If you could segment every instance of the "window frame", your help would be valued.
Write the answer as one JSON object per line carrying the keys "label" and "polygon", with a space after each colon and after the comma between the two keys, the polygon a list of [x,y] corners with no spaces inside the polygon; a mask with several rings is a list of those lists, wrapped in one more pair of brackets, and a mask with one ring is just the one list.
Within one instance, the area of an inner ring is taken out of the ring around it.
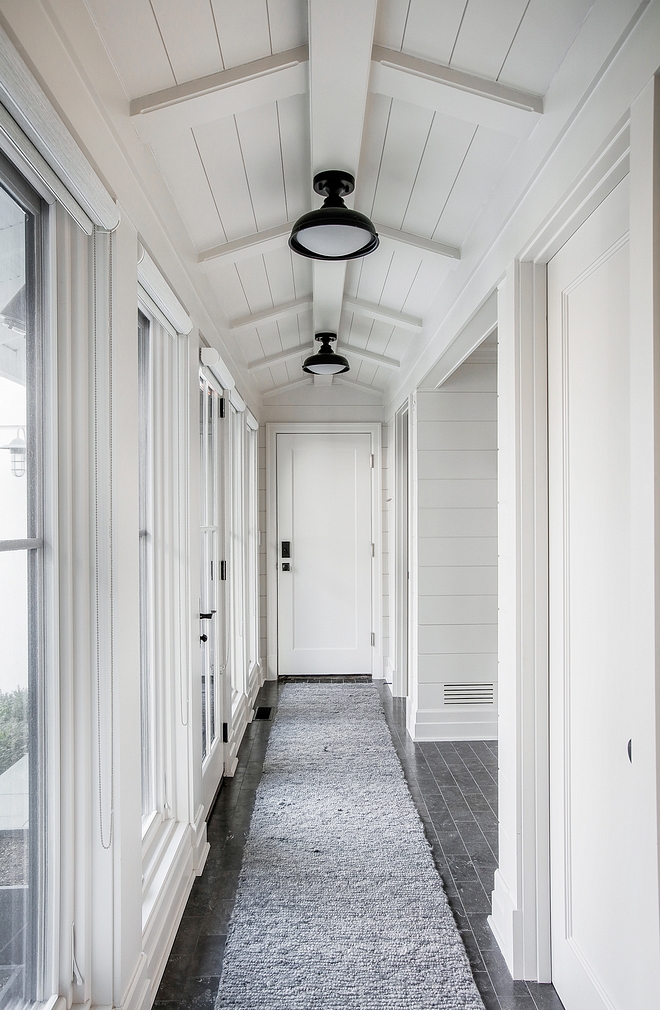
{"label": "window frame", "polygon": [[[56,840],[59,828],[59,782],[56,771],[59,714],[58,701],[56,542],[56,505],[54,475],[56,467],[55,380],[47,304],[50,241],[48,205],[0,150],[0,186],[32,221],[25,231],[26,347],[26,399],[27,517],[26,538],[18,540],[0,540],[0,552],[26,552],[28,591],[28,706],[30,725],[28,745],[30,781],[36,775],[38,786],[29,792],[29,868],[27,906],[28,938],[26,944],[26,960],[32,960],[33,972],[27,1003],[43,1002],[54,991],[57,957],[49,937],[57,934],[54,919],[58,873]],[[31,857],[37,847],[38,858]]]}

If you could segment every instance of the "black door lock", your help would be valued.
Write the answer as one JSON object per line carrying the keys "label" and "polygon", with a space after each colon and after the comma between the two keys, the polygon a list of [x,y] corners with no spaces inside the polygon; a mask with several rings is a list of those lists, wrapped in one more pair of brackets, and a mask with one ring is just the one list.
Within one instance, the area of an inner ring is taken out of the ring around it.
{"label": "black door lock", "polygon": [[290,541],[282,541],[281,550],[281,554],[282,558],[291,558],[290,549]]}
{"label": "black door lock", "polygon": [[216,612],[215,610],[214,610],[209,613],[200,613],[199,617],[202,619],[207,620],[211,619]]}
{"label": "black door lock", "polygon": [[290,564],[288,563],[282,563],[282,571],[290,571]]}
{"label": "black door lock", "polygon": [[208,641],[208,637],[206,634],[202,634],[201,636],[200,634],[200,641],[202,642],[206,642]]}

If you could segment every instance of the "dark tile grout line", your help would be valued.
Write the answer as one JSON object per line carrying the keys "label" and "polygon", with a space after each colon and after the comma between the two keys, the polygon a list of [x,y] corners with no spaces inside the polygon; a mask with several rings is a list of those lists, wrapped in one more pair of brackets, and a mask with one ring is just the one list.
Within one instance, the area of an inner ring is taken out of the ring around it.
{"label": "dark tile grout line", "polygon": [[[552,986],[512,980],[487,921],[493,872],[497,864],[497,744],[490,741],[447,743],[412,743],[405,729],[405,701],[392,698],[384,684],[377,684],[393,742],[425,830],[458,927],[486,1010],[564,1010]],[[157,1010],[214,1010],[228,928],[257,786],[260,780],[272,719],[250,723],[241,744],[235,776],[223,783],[207,827],[211,847],[203,875],[195,880],[154,1005]],[[365,682],[371,678],[291,678],[264,684],[255,704],[272,706],[274,717],[282,682],[332,683]],[[490,839],[481,827],[486,819],[490,820]]]}

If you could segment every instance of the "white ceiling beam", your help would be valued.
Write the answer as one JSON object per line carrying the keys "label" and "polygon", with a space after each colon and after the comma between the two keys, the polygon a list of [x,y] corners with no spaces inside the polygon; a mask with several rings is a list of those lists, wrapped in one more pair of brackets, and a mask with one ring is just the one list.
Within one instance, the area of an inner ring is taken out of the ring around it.
{"label": "white ceiling beam", "polygon": [[418,250],[445,258],[460,260],[461,256],[460,249],[391,228],[377,223],[376,229],[380,237],[387,239],[393,242],[413,247]]}
{"label": "white ceiling beam", "polygon": [[[249,371],[253,372],[281,364],[299,357],[303,354],[311,354],[315,350],[309,345],[297,345],[297,346],[252,362],[247,365]],[[344,343],[337,349],[337,353],[356,358],[390,369],[395,370],[400,368],[400,362],[396,359],[358,348],[352,345]]]}
{"label": "white ceiling beam", "polygon": [[[308,0],[311,169],[313,176],[323,170],[344,170],[357,177],[368,92],[377,0]],[[342,307],[347,262],[313,262],[314,330],[338,331]]]}
{"label": "white ceiling beam", "polygon": [[359,315],[364,316],[416,333],[420,332],[424,326],[421,319],[380,306],[375,305],[356,298],[344,297],[344,308]]}
{"label": "white ceiling beam", "polygon": [[537,95],[520,91],[486,79],[375,45],[372,51],[371,91],[479,125],[483,125],[499,131],[521,137],[527,137],[543,113],[543,98]]}
{"label": "white ceiling beam", "polygon": [[255,327],[263,323],[273,322],[286,317],[297,314],[311,308],[312,300],[311,296],[303,297],[239,319],[230,324],[230,332],[237,333]]}
{"label": "white ceiling beam", "polygon": [[198,263],[203,264],[216,260],[228,259],[235,263],[287,245],[292,226],[290,223],[286,223],[203,251],[198,254]]}
{"label": "white ceiling beam", "polygon": [[248,371],[253,372],[265,369],[288,361],[296,358],[303,354],[312,354],[312,347],[308,344],[303,344],[277,353],[251,362],[247,364]]}
{"label": "white ceiling beam", "polygon": [[130,106],[131,119],[140,137],[146,141],[221,119],[243,111],[308,92],[308,48],[303,46],[214,74],[133,100]]}
{"label": "white ceiling beam", "polygon": [[[198,263],[203,264],[225,258],[237,262],[277,248],[283,248],[287,245],[292,226],[290,222],[267,230],[202,251],[198,255]],[[375,224],[379,236],[392,242],[414,247],[418,250],[445,258],[460,260],[460,249],[381,225]],[[332,266],[335,264],[323,264],[323,266]],[[331,326],[320,327],[334,329]],[[329,277],[330,271],[326,271]]]}
{"label": "white ceiling beam", "polygon": [[399,360],[358,348],[352,345],[344,343],[341,347],[337,349],[337,352],[346,356],[352,356],[371,363],[393,370],[399,369],[401,364]]}

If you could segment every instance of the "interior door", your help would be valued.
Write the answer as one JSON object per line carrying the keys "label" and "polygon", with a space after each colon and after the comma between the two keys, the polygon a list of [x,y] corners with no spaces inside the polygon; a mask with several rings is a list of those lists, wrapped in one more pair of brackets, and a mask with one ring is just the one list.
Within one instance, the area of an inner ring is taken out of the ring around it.
{"label": "interior door", "polygon": [[552,948],[553,982],[567,1010],[631,1010],[632,974],[639,971],[634,949],[644,914],[626,881],[625,871],[643,815],[632,803],[632,768],[628,753],[631,707],[644,701],[634,697],[630,667],[630,440],[631,408],[629,390],[630,358],[628,217],[628,181],[623,181],[551,261],[548,268],[549,498],[550,545],[550,627]]}
{"label": "interior door", "polygon": [[278,663],[279,675],[370,674],[372,658],[371,585],[372,534],[371,529],[371,441],[369,433],[302,433],[277,435],[278,617]]}
{"label": "interior door", "polygon": [[226,640],[225,595],[221,566],[223,537],[224,495],[224,460],[222,430],[223,423],[220,392],[203,374],[200,378],[200,521],[201,550],[200,555],[200,612],[202,776],[203,802],[206,810],[210,808],[223,772],[222,724],[224,719],[224,676],[226,668]]}

